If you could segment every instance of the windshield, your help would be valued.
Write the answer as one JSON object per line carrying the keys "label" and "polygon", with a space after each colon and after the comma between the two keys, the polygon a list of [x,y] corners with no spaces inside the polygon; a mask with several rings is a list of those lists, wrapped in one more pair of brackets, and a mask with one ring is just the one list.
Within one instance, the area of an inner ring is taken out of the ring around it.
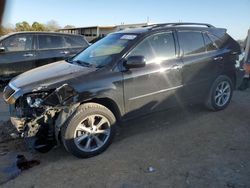
{"label": "windshield", "polygon": [[95,43],[73,58],[70,62],[75,62],[83,66],[87,66],[102,67],[112,62],[122,51],[129,44],[137,37],[137,35],[131,34],[125,34],[118,33],[114,34],[111,34],[107,36],[99,41]]}

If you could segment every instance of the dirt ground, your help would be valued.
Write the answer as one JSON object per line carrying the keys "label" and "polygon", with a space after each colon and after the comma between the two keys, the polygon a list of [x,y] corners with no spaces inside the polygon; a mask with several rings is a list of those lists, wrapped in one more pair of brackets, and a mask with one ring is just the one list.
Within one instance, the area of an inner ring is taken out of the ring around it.
{"label": "dirt ground", "polygon": [[[4,187],[103,187],[139,188],[141,187],[193,187],[201,188],[210,187],[243,188],[250,187],[250,89],[245,92],[236,91],[231,104],[226,110],[218,112],[210,112],[200,106],[192,106],[181,109],[175,109],[150,115],[126,122],[120,129],[115,141],[107,151],[96,157],[88,159],[78,159],[72,156],[61,147],[55,149],[45,154],[31,153],[26,150],[21,139],[13,139],[7,136],[0,142],[0,181]],[[23,154],[28,158],[39,159],[41,164],[21,173],[12,169],[17,154]],[[0,130],[9,125],[1,125]],[[3,134],[9,134],[8,130],[5,130]]]}

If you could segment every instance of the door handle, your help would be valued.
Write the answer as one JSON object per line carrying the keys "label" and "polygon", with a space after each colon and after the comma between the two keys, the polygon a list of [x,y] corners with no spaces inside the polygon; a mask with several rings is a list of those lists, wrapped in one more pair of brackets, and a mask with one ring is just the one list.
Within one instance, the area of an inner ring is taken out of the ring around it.
{"label": "door handle", "polygon": [[34,54],[32,53],[26,53],[22,56],[27,57],[34,57]]}
{"label": "door handle", "polygon": [[60,54],[64,54],[65,55],[69,54],[69,51],[61,51]]}
{"label": "door handle", "polygon": [[179,70],[183,67],[180,65],[176,64],[172,66],[171,69],[178,70]]}
{"label": "door handle", "polygon": [[219,56],[220,57],[216,57],[215,56],[214,61],[219,61],[223,60],[223,57]]}

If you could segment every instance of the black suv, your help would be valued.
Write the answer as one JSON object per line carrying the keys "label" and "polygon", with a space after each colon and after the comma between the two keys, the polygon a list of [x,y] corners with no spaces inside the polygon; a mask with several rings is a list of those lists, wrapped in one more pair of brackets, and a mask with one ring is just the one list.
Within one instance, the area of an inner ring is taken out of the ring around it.
{"label": "black suv", "polygon": [[60,60],[66,59],[73,56],[81,51],[89,45],[83,36],[79,35],[65,34],[53,32],[18,32],[14,33],[0,37],[0,81],[11,80],[9,79],[13,77],[28,70],[50,63]]}
{"label": "black suv", "polygon": [[4,91],[4,100],[11,105],[11,121],[25,138],[35,138],[34,147],[42,152],[55,144],[62,142],[67,151],[78,157],[89,157],[99,154],[109,146],[115,134],[117,122],[140,115],[168,108],[190,102],[204,103],[210,109],[215,111],[225,109],[230,102],[235,85],[236,77],[235,63],[240,53],[240,45],[226,33],[226,29],[216,28],[209,24],[191,23],[166,23],[112,33],[89,47],[68,61],[61,61],[26,72],[12,80]]}

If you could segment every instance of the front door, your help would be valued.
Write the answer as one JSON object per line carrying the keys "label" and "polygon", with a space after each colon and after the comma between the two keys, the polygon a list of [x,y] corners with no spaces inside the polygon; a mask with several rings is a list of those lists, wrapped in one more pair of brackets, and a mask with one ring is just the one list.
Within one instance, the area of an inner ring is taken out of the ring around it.
{"label": "front door", "polygon": [[4,48],[4,51],[0,52],[0,73],[1,79],[7,79],[26,71],[31,69],[34,68],[35,64],[36,56],[36,52],[34,48],[34,42],[33,38],[34,38],[32,34],[17,34],[7,38],[1,42],[0,46]]}
{"label": "front door", "polygon": [[181,72],[182,63],[176,56],[176,50],[174,36],[172,32],[166,32],[162,33],[158,33],[150,36],[146,38],[137,45],[129,54],[127,58],[131,56],[144,56],[146,60],[146,66],[141,68],[137,68],[131,69],[123,73],[124,79],[124,86],[125,108],[127,115],[133,115],[138,114],[147,113],[159,110],[169,107],[174,104],[175,98],[175,93],[182,87]]}

